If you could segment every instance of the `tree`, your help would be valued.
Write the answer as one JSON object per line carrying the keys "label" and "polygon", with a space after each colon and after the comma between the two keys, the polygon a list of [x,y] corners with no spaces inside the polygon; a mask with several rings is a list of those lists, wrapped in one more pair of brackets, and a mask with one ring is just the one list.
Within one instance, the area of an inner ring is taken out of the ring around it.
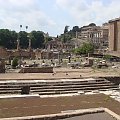
{"label": "tree", "polygon": [[32,48],[36,48],[34,49],[39,48],[44,48],[44,44],[45,40],[44,37],[43,32],[39,31],[32,31],[30,34],[30,38],[32,42]]}
{"label": "tree", "polygon": [[10,31],[7,29],[1,29],[0,32],[0,45],[6,48],[9,48],[9,46],[10,40],[9,42],[10,38]]}
{"label": "tree", "polygon": [[64,33],[64,34],[69,32],[68,31],[69,26],[65,26]]}
{"label": "tree", "polygon": [[15,68],[16,68],[17,65],[18,67],[18,58],[16,57],[14,57],[12,63],[12,67]]}
{"label": "tree", "polygon": [[[43,48],[44,46],[45,41],[44,37],[43,32],[39,31],[33,31],[30,33],[29,34],[28,33],[24,31],[20,31],[19,33],[14,32],[16,31],[11,31],[7,29],[0,29],[0,46],[10,49],[15,49],[17,44],[17,39],[21,40],[20,41],[20,46],[23,50],[24,49],[28,48],[29,40],[28,35],[29,35],[30,38],[32,42],[32,47],[35,48]],[[52,39],[50,37],[46,39],[48,40],[48,41]],[[22,28],[22,25],[20,25],[20,28]],[[26,25],[26,29],[28,28]]]}
{"label": "tree", "polygon": [[64,33],[61,37],[61,38],[64,43],[71,39],[71,37],[69,33],[68,34],[68,30],[69,26],[66,25],[64,31]]}
{"label": "tree", "polygon": [[16,47],[17,39],[18,33],[17,35],[16,31],[10,31],[11,35],[10,39],[9,43],[10,41],[9,45],[9,49],[15,49]]}
{"label": "tree", "polygon": [[73,52],[77,54],[84,54],[93,53],[94,51],[94,46],[90,43],[84,43],[81,47],[74,49]]}
{"label": "tree", "polygon": [[108,54],[107,54],[103,56],[104,59],[109,60],[113,57],[112,56]]}
{"label": "tree", "polygon": [[94,23],[90,23],[89,26],[96,26],[96,24]]}
{"label": "tree", "polygon": [[15,48],[16,46],[17,37],[17,33],[15,31],[11,31],[7,29],[0,29],[0,45],[6,48],[11,49]]}
{"label": "tree", "polygon": [[29,41],[28,38],[28,33],[24,31],[20,31],[18,35],[18,39],[20,40],[20,47],[24,49],[28,48]]}
{"label": "tree", "polygon": [[67,34],[62,34],[59,38],[62,42],[66,43],[67,41],[71,40],[72,37],[71,34],[65,33]]}
{"label": "tree", "polygon": [[53,40],[52,37],[48,37],[50,36],[43,38],[45,39],[45,43],[47,43],[49,41]]}
{"label": "tree", "polygon": [[73,26],[72,32],[79,32],[79,26]]}
{"label": "tree", "polygon": [[72,30],[69,31],[69,36],[70,34],[72,38],[76,37],[76,32],[80,32],[80,30],[79,26],[73,26]]}

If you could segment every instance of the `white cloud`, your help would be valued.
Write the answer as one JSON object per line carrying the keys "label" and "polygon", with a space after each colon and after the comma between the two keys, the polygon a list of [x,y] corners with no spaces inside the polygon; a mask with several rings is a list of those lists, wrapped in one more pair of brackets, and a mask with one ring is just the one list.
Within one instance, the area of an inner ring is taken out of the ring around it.
{"label": "white cloud", "polygon": [[[0,0],[0,22],[1,20],[0,28],[4,28],[13,29],[18,31],[19,29],[19,25],[22,24],[24,26],[28,25],[30,29],[28,29],[29,31],[32,30],[42,30],[43,28],[43,31],[45,27],[47,32],[47,28],[55,26],[56,24],[50,17],[43,12],[39,6],[39,0],[19,0],[21,1],[17,0]],[[25,30],[25,27],[22,29]]]}
{"label": "white cloud", "polygon": [[[28,31],[35,30],[43,30],[44,32],[48,32],[53,35],[62,33],[64,29],[65,25],[69,25],[71,27],[75,25],[83,26],[92,22],[94,22],[98,24],[103,24],[101,23],[106,22],[110,19],[115,18],[120,16],[120,9],[119,4],[120,6],[120,0],[19,0],[0,0],[0,28],[6,28],[14,30],[19,31],[19,25],[21,24],[24,26],[28,25],[29,27]],[[25,30],[25,27],[22,29]]]}
{"label": "white cloud", "polygon": [[57,6],[66,11],[72,16],[79,25],[83,25],[88,24],[91,22],[94,22],[98,24],[103,24],[101,23],[106,22],[110,19],[115,18],[120,16],[120,0],[107,0],[105,5],[105,0],[56,0],[56,2]]}

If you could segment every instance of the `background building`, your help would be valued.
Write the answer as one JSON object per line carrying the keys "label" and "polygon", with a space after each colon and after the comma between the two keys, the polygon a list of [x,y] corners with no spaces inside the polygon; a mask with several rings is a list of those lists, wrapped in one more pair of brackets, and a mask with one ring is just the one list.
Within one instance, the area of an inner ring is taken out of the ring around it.
{"label": "background building", "polygon": [[97,26],[93,23],[92,23],[87,26],[85,26],[81,27],[81,31],[76,34],[78,34],[77,39],[78,37],[79,41],[90,42],[93,44],[96,49],[106,49],[108,46],[108,40],[109,28],[107,23],[106,23],[101,26]]}
{"label": "background building", "polygon": [[119,51],[120,53],[120,18],[116,18],[118,19],[110,20],[109,23],[109,50],[112,51]]}

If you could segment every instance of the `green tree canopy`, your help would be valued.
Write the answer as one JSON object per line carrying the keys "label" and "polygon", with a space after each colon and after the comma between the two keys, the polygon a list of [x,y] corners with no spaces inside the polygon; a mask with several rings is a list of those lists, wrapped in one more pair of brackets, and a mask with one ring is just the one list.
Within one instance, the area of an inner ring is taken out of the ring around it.
{"label": "green tree canopy", "polygon": [[16,31],[11,31],[11,37],[9,47],[9,49],[15,49],[17,44],[17,40],[18,34],[17,35]]}
{"label": "green tree canopy", "polygon": [[[29,37],[31,39],[32,43],[32,48],[44,48],[45,41],[44,34],[42,31],[33,31],[29,33],[25,32],[26,31],[21,31],[18,33],[14,31],[11,31],[7,29],[0,29],[0,46],[10,49],[15,49],[17,45],[17,41],[19,38],[20,42],[20,46],[23,50],[24,49],[28,48],[29,41]],[[46,41],[50,41],[51,39],[51,37],[48,37]]]}
{"label": "green tree canopy", "polygon": [[14,57],[12,63],[12,67],[15,68],[16,68],[17,65],[18,67],[18,58],[16,57]]}
{"label": "green tree canopy", "polygon": [[94,51],[94,46],[90,43],[84,43],[81,47],[74,49],[74,53],[79,54],[84,54],[93,53]]}
{"label": "green tree canopy", "polygon": [[36,48],[34,49],[39,48],[43,48],[44,46],[45,39],[44,38],[43,32],[39,31],[32,31],[30,34],[30,38],[32,42],[32,48]]}
{"label": "green tree canopy", "polygon": [[72,32],[76,32],[77,31],[78,33],[79,29],[79,26],[73,26]]}
{"label": "green tree canopy", "polygon": [[28,48],[28,44],[29,42],[28,37],[28,33],[24,31],[20,31],[18,37],[18,38],[20,41],[20,47],[25,49]]}
{"label": "green tree canopy", "polygon": [[9,49],[12,49],[16,47],[17,35],[18,34],[14,31],[11,31],[7,29],[0,29],[0,46],[2,46]]}
{"label": "green tree canopy", "polygon": [[45,39],[45,43],[47,43],[49,41],[53,40],[52,37],[48,37],[50,36],[43,38]]}
{"label": "green tree canopy", "polygon": [[71,40],[72,36],[71,38],[71,34],[65,33],[67,34],[62,34],[59,38],[61,41],[65,43]]}
{"label": "green tree canopy", "polygon": [[69,26],[65,26],[64,33],[67,33],[68,31]]}

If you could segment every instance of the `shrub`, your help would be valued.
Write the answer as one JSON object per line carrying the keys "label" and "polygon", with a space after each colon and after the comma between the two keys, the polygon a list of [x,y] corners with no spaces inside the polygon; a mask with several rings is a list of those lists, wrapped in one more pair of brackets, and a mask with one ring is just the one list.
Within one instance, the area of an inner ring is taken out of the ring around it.
{"label": "shrub", "polygon": [[110,55],[105,55],[103,58],[107,60],[111,60],[109,59],[113,57]]}
{"label": "shrub", "polygon": [[18,58],[16,57],[14,57],[12,63],[12,68],[16,68],[17,65],[18,67]]}

